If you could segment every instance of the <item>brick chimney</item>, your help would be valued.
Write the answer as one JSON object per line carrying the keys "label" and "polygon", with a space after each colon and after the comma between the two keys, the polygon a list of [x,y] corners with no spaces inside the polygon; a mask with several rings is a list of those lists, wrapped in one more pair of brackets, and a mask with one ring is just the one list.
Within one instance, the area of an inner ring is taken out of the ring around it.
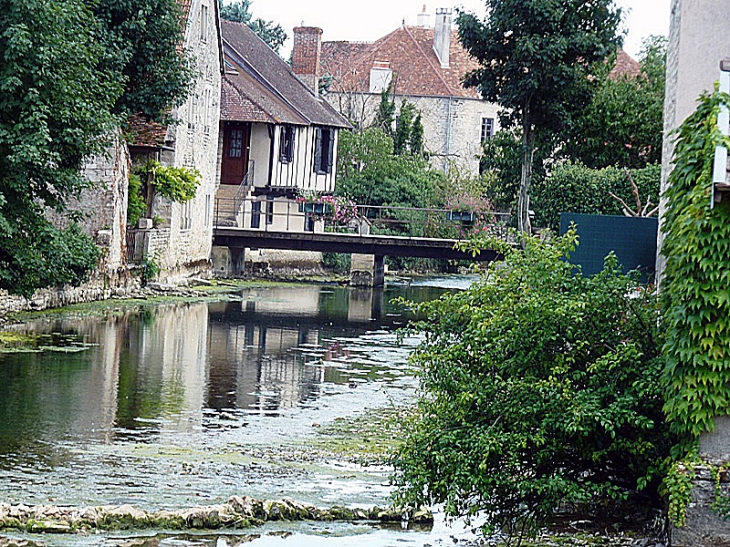
{"label": "brick chimney", "polygon": [[441,64],[441,68],[449,68],[452,10],[445,8],[439,8],[436,12],[435,28],[434,33],[434,50]]}
{"label": "brick chimney", "polygon": [[317,27],[307,27],[302,26],[294,28],[294,36],[292,54],[292,71],[316,94],[318,94],[318,80],[320,68],[321,42],[322,29]]}

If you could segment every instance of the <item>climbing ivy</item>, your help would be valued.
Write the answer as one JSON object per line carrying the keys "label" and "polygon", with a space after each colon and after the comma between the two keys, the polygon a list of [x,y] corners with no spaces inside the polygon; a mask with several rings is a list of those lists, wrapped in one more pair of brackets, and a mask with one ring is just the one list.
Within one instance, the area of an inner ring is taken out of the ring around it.
{"label": "climbing ivy", "polygon": [[675,431],[684,435],[686,443],[692,442],[699,434],[714,430],[714,416],[727,414],[730,406],[730,270],[728,263],[730,248],[730,201],[726,200],[711,208],[712,164],[716,145],[722,143],[730,147],[730,140],[719,132],[716,121],[721,105],[730,105],[730,95],[717,92],[701,97],[698,108],[679,128],[675,152],[675,164],[666,193],[667,211],[662,226],[665,237],[662,251],[667,260],[663,283],[664,328],[666,335],[663,351],[666,361],[664,380],[667,392],[665,410]]}

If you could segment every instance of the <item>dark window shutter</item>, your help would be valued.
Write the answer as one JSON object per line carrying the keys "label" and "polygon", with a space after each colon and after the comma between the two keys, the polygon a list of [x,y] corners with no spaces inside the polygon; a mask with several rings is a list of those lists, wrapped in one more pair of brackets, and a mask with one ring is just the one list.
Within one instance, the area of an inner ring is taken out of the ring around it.
{"label": "dark window shutter", "polygon": [[334,138],[334,129],[328,129],[327,132],[328,137],[327,142],[327,165],[326,172],[331,174],[332,170],[333,160]]}
{"label": "dark window shutter", "polygon": [[316,128],[315,146],[314,159],[314,170],[317,174],[321,172],[322,148],[322,128]]}

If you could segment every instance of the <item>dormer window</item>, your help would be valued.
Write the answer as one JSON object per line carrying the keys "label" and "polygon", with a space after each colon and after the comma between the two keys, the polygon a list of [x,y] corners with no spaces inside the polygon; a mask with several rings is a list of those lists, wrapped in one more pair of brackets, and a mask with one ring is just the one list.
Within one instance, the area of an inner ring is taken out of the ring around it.
{"label": "dormer window", "polygon": [[295,136],[294,127],[289,125],[281,127],[280,138],[280,162],[287,164],[292,162],[294,157],[294,146]]}

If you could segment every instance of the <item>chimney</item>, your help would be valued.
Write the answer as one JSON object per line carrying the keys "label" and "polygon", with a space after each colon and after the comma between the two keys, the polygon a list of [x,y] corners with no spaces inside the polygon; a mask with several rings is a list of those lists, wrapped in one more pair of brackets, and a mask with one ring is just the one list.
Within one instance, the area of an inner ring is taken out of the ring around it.
{"label": "chimney", "polygon": [[292,71],[317,95],[318,93],[318,81],[320,65],[322,29],[317,27],[308,27],[300,26],[293,29],[294,35],[292,54]]}
{"label": "chimney", "polygon": [[417,15],[417,26],[424,28],[430,28],[430,14],[426,11],[426,6],[424,3],[423,7],[422,12]]}
{"label": "chimney", "polygon": [[434,35],[434,50],[440,62],[442,68],[449,68],[450,45],[452,13],[451,9],[443,8],[439,8],[436,12],[436,17]]}

